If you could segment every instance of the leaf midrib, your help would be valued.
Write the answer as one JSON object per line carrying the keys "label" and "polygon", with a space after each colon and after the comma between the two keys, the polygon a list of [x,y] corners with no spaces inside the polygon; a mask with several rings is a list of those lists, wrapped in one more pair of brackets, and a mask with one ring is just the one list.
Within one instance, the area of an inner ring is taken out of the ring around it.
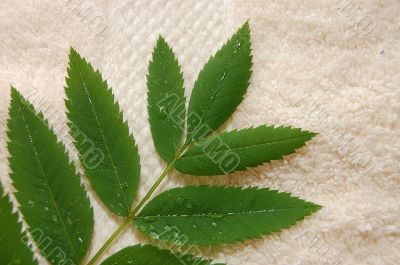
{"label": "leaf midrib", "polygon": [[255,210],[248,211],[234,212],[215,213],[195,214],[187,214],[177,215],[179,214],[171,215],[154,215],[138,216],[134,219],[158,218],[164,218],[185,217],[202,217],[213,218],[218,219],[215,217],[223,215],[223,217],[238,215],[245,214],[251,214],[262,213],[269,212],[267,213],[275,212],[279,212],[297,209],[311,209],[318,208],[318,206],[305,206],[303,207],[292,207],[275,209]]}
{"label": "leaf midrib", "polygon": [[[204,119],[207,113],[216,99],[218,94],[219,93],[222,86],[222,85],[226,79],[226,78],[229,73],[229,67],[231,66],[234,56],[235,58],[235,53],[233,53],[229,58],[228,62],[226,66],[222,75],[226,77],[223,80],[219,79],[217,87],[213,92],[211,96],[211,99],[205,107],[204,111],[200,103],[198,97],[197,100],[198,100],[201,111],[203,112],[199,122],[198,123],[195,127],[195,132],[199,126],[203,124]],[[209,93],[210,91],[208,87],[208,82],[204,82],[207,88],[207,94],[210,95]],[[209,63],[218,55],[216,53],[216,56],[210,58]],[[242,46],[240,46],[238,50],[240,50]]]}
{"label": "leaf midrib", "polygon": [[276,144],[285,142],[289,142],[293,140],[296,140],[302,138],[306,138],[310,136],[302,135],[304,136],[293,137],[295,138],[289,138],[277,141],[271,142],[267,142],[259,144],[251,144],[253,145],[235,147],[233,148],[220,150],[216,152],[205,153],[201,153],[190,155],[186,155],[184,154],[181,158],[182,160],[188,158],[192,158],[202,156],[208,156],[212,154],[216,154],[224,152],[230,150],[228,151],[241,150],[246,149],[254,147],[260,147],[260,146]]}
{"label": "leaf midrib", "polygon": [[[166,89],[165,88],[164,84],[167,79],[166,76],[165,65],[164,63],[162,67],[163,71],[163,75],[162,90],[164,91],[164,95],[168,94]],[[174,133],[173,135],[171,126],[168,126],[168,128],[170,135],[171,136],[174,147],[176,150],[177,146],[175,140]],[[166,118],[169,120],[169,117]]]}
{"label": "leaf midrib", "polygon": [[[163,75],[162,80],[163,78],[162,86],[162,90],[164,95],[167,96],[167,90],[164,85],[166,82],[167,81],[166,74],[165,64],[163,62],[162,69],[163,69],[162,74]],[[172,137],[173,145],[175,149],[176,150],[178,146],[177,145],[175,141],[175,138],[173,133],[172,130],[171,126],[167,126],[170,133],[170,135],[171,139]],[[168,118],[166,119],[170,121],[170,117],[166,117]]]}
{"label": "leaf midrib", "polygon": [[[67,230],[66,225],[62,217],[58,207],[57,201],[56,201],[52,191],[48,182],[48,180],[43,168],[41,161],[40,161],[38,152],[32,136],[30,132],[30,128],[26,120],[23,109],[19,105],[18,107],[20,112],[23,120],[25,124],[25,128],[35,155],[35,160],[36,160],[38,164],[43,178],[52,201],[55,207],[57,216],[61,223],[67,239],[69,245],[70,245],[74,255],[76,263],[79,263],[79,259],[76,250],[73,245],[72,240]],[[21,101],[19,102],[23,104]]]}
{"label": "leaf midrib", "polygon": [[102,128],[101,127],[96,113],[93,107],[93,103],[90,97],[87,87],[86,83],[82,75],[82,74],[79,63],[75,60],[80,78],[83,84],[85,93],[90,103],[90,107],[95,118],[97,126],[100,131],[100,134],[105,144],[106,151],[112,165],[114,174],[117,180],[120,191],[124,199],[125,205],[129,215],[130,210],[130,206],[128,204],[127,199],[124,192],[120,181],[120,177],[116,169],[115,165],[108,147],[108,143],[105,139],[104,133]]}

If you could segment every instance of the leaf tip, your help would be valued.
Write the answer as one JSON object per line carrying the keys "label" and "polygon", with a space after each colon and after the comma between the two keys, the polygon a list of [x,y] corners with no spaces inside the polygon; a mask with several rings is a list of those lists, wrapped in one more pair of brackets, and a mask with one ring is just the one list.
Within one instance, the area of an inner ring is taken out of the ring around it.
{"label": "leaf tip", "polygon": [[84,61],[86,64],[86,61],[83,56],[81,56],[77,50],[75,50],[71,45],[69,53],[69,64],[71,67],[71,63],[74,62]]}
{"label": "leaf tip", "polygon": [[10,85],[10,89],[11,93],[10,93],[12,98],[17,96],[19,93],[16,88],[12,85]]}
{"label": "leaf tip", "polygon": [[10,91],[11,99],[11,103],[14,102],[18,101],[25,100],[21,93],[13,86],[11,84],[11,93]]}
{"label": "leaf tip", "polygon": [[250,29],[249,20],[247,20],[240,28],[238,31],[239,32],[244,33],[244,34],[249,36],[250,34]]}
{"label": "leaf tip", "polygon": [[69,56],[70,57],[79,55],[77,51],[71,46],[70,45]]}
{"label": "leaf tip", "polygon": [[313,212],[316,212],[322,209],[323,207],[323,206],[318,204],[312,203],[312,208],[313,206],[314,210]]}
{"label": "leaf tip", "polygon": [[306,132],[308,137],[307,141],[309,141],[318,135],[319,133],[311,131],[304,131]]}
{"label": "leaf tip", "polygon": [[157,46],[159,44],[166,43],[165,39],[160,33],[158,36],[157,42]]}
{"label": "leaf tip", "polygon": [[160,34],[158,37],[156,45],[155,50],[165,51],[166,50],[171,50],[172,52],[172,50],[167,42],[164,37]]}
{"label": "leaf tip", "polygon": [[304,206],[307,208],[308,212],[309,213],[304,216],[306,216],[311,215],[317,212],[323,208],[324,207],[320,205],[306,200],[303,200],[306,205]]}

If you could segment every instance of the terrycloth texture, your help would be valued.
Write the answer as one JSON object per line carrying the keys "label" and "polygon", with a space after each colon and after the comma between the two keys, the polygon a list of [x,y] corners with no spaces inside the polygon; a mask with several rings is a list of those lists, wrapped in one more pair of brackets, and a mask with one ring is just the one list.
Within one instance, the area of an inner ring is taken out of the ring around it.
{"label": "terrycloth texture", "polygon": [[[1,180],[8,192],[13,189],[8,174],[6,143],[6,123],[9,100],[9,85],[13,84],[42,111],[71,151],[72,157],[76,162],[76,153],[67,132],[63,89],[70,44],[101,70],[112,86],[138,144],[142,163],[142,184],[138,197],[143,197],[164,166],[154,150],[147,119],[146,98],[146,74],[149,59],[158,35],[162,34],[174,49],[183,70],[187,95],[189,95],[198,72],[208,59],[245,20],[250,20],[254,61],[251,85],[244,101],[225,127],[229,129],[261,124],[288,124],[318,132],[318,136],[297,154],[284,160],[226,177],[195,178],[173,173],[161,188],[199,183],[264,186],[290,192],[324,206],[323,210],[293,228],[263,239],[215,249],[201,249],[202,254],[230,264],[328,265],[347,264],[399,264],[400,256],[400,165],[400,89],[400,2],[395,0],[271,1],[214,0],[210,1],[181,0],[91,1],[87,0],[49,1],[23,1],[1,0],[0,5],[0,85],[1,91],[0,164]],[[96,221],[94,238],[89,256],[93,255],[121,221],[111,215],[91,191]],[[118,239],[102,258],[124,247],[147,239],[129,228]]]}

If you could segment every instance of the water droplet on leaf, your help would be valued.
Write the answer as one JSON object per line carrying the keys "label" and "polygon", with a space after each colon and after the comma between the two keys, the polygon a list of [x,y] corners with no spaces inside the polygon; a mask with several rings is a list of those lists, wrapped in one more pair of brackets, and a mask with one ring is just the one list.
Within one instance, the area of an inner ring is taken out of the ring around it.
{"label": "water droplet on leaf", "polygon": [[209,216],[209,217],[213,219],[219,219],[225,216],[222,214],[214,214]]}
{"label": "water droplet on leaf", "polygon": [[160,107],[159,112],[159,117],[160,119],[164,119],[167,118],[167,109],[164,107]]}
{"label": "water droplet on leaf", "polygon": [[29,200],[28,203],[29,207],[33,208],[34,204],[34,201],[33,200]]}
{"label": "water droplet on leaf", "polygon": [[149,234],[152,238],[157,239],[159,239],[159,234],[155,232],[150,232]]}
{"label": "water droplet on leaf", "polygon": [[157,221],[157,218],[152,216],[151,217],[147,217],[143,220],[147,223],[149,223]]}
{"label": "water droplet on leaf", "polygon": [[177,205],[179,205],[183,204],[185,200],[183,200],[185,199],[181,197],[177,197],[175,201]]}

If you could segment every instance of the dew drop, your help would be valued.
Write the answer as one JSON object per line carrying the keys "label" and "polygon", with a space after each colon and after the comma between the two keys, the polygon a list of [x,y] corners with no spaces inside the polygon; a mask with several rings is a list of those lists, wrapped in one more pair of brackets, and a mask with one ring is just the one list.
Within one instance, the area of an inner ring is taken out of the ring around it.
{"label": "dew drop", "polygon": [[29,207],[33,208],[34,206],[34,201],[33,200],[29,200],[28,203]]}
{"label": "dew drop", "polygon": [[213,219],[219,219],[225,216],[221,214],[214,214],[209,216],[209,217]]}
{"label": "dew drop", "polygon": [[81,197],[77,197],[74,199],[75,200],[71,202],[70,206],[72,206],[76,205],[80,198]]}
{"label": "dew drop", "polygon": [[174,244],[178,246],[183,246],[184,244],[183,240],[182,242],[177,236],[174,241]]}
{"label": "dew drop", "polygon": [[221,82],[224,81],[225,77],[226,79],[227,73],[228,72],[224,72],[221,78]]}
{"label": "dew drop", "polygon": [[240,48],[241,47],[241,43],[239,42],[237,42],[235,46],[235,48]]}
{"label": "dew drop", "polygon": [[212,222],[211,225],[214,227],[218,227],[217,223],[216,222]]}
{"label": "dew drop", "polygon": [[237,43],[236,41],[235,47],[235,51],[234,49],[233,54],[236,54],[240,48],[242,44],[238,41]]}
{"label": "dew drop", "polygon": [[79,237],[77,238],[79,243],[82,244],[83,244],[83,241],[81,237]]}
{"label": "dew drop", "polygon": [[159,239],[159,234],[155,232],[151,232],[149,233],[150,237],[151,237],[155,239]]}
{"label": "dew drop", "polygon": [[38,186],[41,187],[45,187],[44,183],[40,180],[38,180],[37,183]]}
{"label": "dew drop", "polygon": [[45,206],[44,209],[45,211],[49,211],[49,207]]}
{"label": "dew drop", "polygon": [[19,259],[15,259],[12,263],[13,265],[17,265],[21,264],[21,261]]}
{"label": "dew drop", "polygon": [[157,221],[157,218],[155,217],[147,217],[143,220],[147,223],[151,223]]}
{"label": "dew drop", "polygon": [[183,200],[185,199],[181,197],[177,197],[175,201],[177,205],[179,205],[183,204],[185,200]]}
{"label": "dew drop", "polygon": [[159,110],[159,117],[160,119],[164,119],[166,118],[168,113],[167,112],[166,108],[164,107],[160,107]]}

